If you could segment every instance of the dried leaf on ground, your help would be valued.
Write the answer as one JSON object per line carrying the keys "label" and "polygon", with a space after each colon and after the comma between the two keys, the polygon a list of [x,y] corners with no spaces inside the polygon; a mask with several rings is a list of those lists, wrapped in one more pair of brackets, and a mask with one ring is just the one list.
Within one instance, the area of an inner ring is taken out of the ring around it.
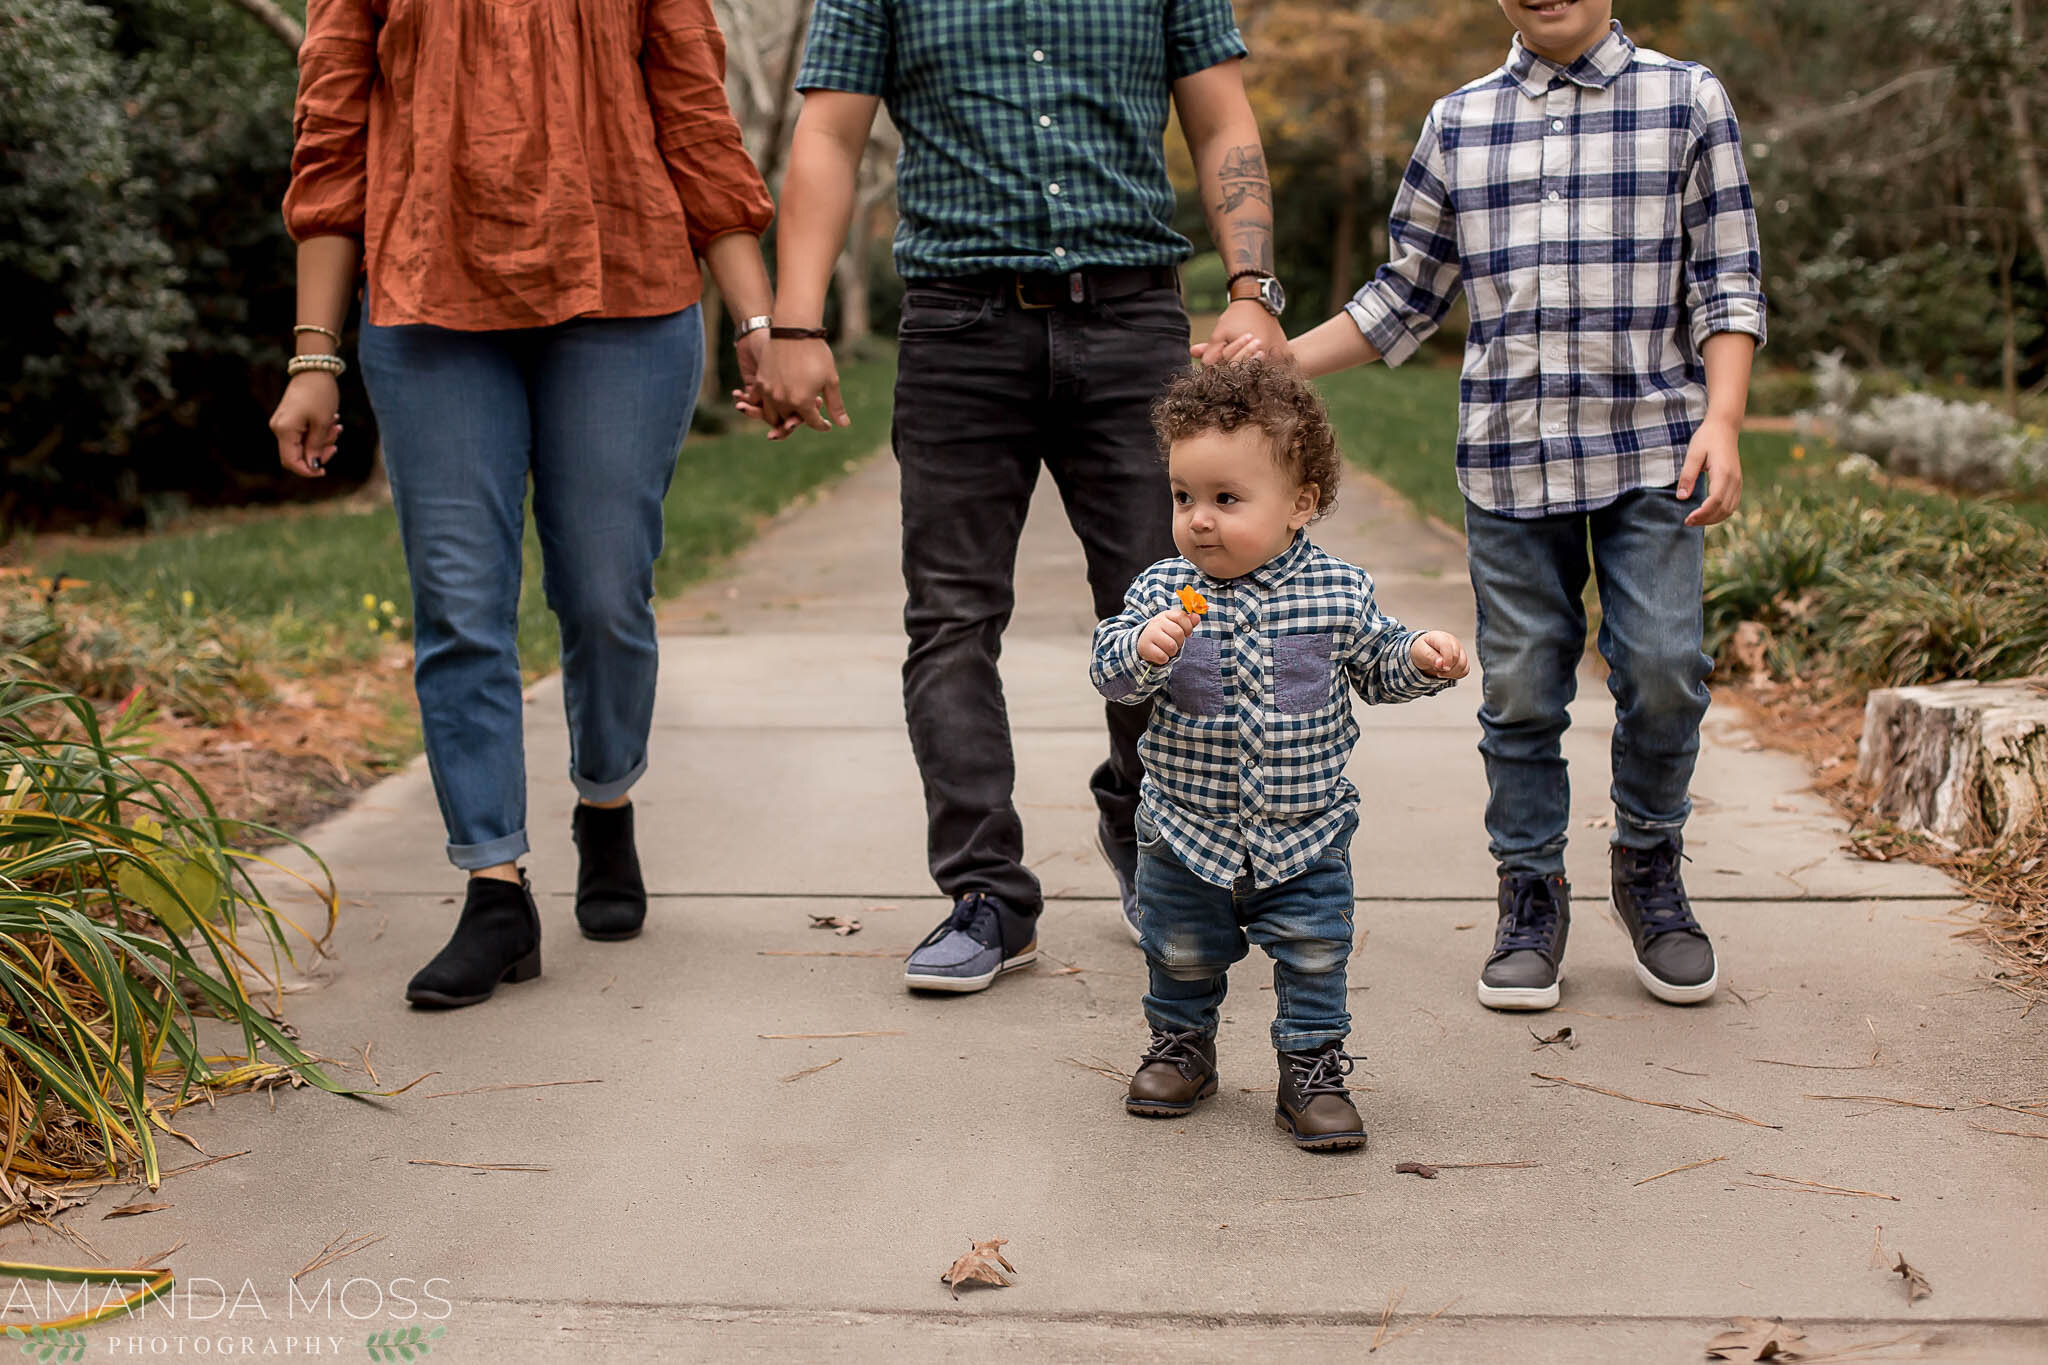
{"label": "dried leaf on ground", "polygon": [[996,1287],[1008,1287],[1011,1283],[1009,1276],[1016,1273],[1015,1268],[1001,1254],[1000,1248],[1008,1243],[1006,1237],[973,1242],[971,1251],[957,1258],[941,1277],[957,1300],[961,1284],[983,1283]]}
{"label": "dried leaf on ground", "polygon": [[155,1202],[153,1203],[131,1203],[118,1206],[103,1215],[103,1220],[119,1217],[141,1215],[174,1207],[168,1203]]}
{"label": "dried leaf on ground", "polygon": [[1734,1330],[1722,1332],[1707,1344],[1706,1352],[1709,1359],[1742,1362],[1804,1359],[1809,1352],[1802,1329],[1776,1321],[1767,1321],[1749,1317],[1736,1317]]}
{"label": "dried leaf on ground", "polygon": [[859,932],[863,926],[860,920],[833,915],[824,915],[810,914],[811,927],[819,929],[828,929],[841,936],[847,936]]}
{"label": "dried leaf on ground", "polygon": [[1909,1305],[1932,1293],[1931,1284],[1921,1272],[1906,1261],[1903,1255],[1899,1255],[1892,1271],[1900,1275],[1905,1283]]}
{"label": "dried leaf on ground", "polygon": [[1438,1177],[1438,1168],[1429,1164],[1418,1162],[1406,1161],[1398,1163],[1394,1169],[1396,1174],[1411,1174],[1416,1175],[1424,1179],[1433,1180]]}
{"label": "dried leaf on ground", "polygon": [[836,1057],[826,1062],[803,1069],[781,1078],[783,1083],[795,1082],[822,1071],[841,1062],[843,1058]]}
{"label": "dried leaf on ground", "polygon": [[1562,1045],[1569,1049],[1575,1049],[1578,1044],[1575,1038],[1574,1029],[1570,1026],[1565,1026],[1546,1036],[1538,1035],[1534,1029],[1529,1030],[1537,1048]]}

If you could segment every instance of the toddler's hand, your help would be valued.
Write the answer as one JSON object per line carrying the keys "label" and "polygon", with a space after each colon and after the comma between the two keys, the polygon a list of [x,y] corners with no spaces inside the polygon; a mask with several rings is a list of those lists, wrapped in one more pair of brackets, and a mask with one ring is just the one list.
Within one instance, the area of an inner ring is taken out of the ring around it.
{"label": "toddler's hand", "polygon": [[1178,607],[1161,612],[1149,620],[1141,630],[1137,647],[1140,657],[1150,664],[1163,666],[1177,656],[1185,642],[1198,626],[1197,617]]}
{"label": "toddler's hand", "polygon": [[1428,631],[1416,638],[1410,649],[1412,662],[1427,675],[1438,678],[1457,679],[1467,675],[1469,667],[1466,651],[1457,637],[1445,631]]}

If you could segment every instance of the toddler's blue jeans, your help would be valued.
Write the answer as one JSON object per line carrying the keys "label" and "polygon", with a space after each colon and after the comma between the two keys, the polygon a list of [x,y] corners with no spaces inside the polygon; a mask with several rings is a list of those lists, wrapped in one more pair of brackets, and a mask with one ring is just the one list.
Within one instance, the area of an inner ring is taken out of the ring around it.
{"label": "toddler's blue jeans", "polygon": [[579,319],[544,328],[465,332],[424,325],[363,326],[358,353],[381,433],[413,598],[416,685],[428,758],[454,864],[467,870],[512,861],[527,851],[522,677],[516,648],[527,484],[531,477],[546,599],[559,621],[573,782],[582,798],[603,802],[623,796],[645,769],[656,677],[653,566],[663,538],[663,503],[698,391],[704,355],[700,308],[649,318]]}
{"label": "toddler's blue jeans", "polygon": [[1277,1051],[1306,1051],[1348,1037],[1351,1023],[1346,1000],[1346,969],[1352,949],[1354,904],[1348,846],[1357,822],[1351,822],[1319,860],[1299,875],[1271,888],[1255,889],[1247,876],[1228,889],[1203,880],[1176,858],[1142,807],[1137,822],[1139,839],[1138,896],[1142,914],[1141,945],[1149,964],[1149,988],[1143,1002],[1148,1024],[1157,1029],[1215,1034],[1227,987],[1227,970],[1257,944],[1272,958],[1276,1005],[1271,1041]]}

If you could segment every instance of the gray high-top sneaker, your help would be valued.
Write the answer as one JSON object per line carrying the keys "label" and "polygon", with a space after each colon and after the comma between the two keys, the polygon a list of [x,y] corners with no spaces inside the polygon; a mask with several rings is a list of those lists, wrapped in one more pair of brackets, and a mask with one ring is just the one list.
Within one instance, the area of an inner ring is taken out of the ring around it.
{"label": "gray high-top sneaker", "polygon": [[1562,875],[1502,877],[1498,893],[1499,916],[1495,943],[1476,989],[1480,1004],[1499,1010],[1543,1011],[1559,1004],[1562,965],[1570,924],[1570,889]]}
{"label": "gray high-top sneaker", "polygon": [[1631,937],[1636,957],[1636,975],[1643,986],[1658,1000],[1675,1004],[1703,1003],[1716,993],[1718,980],[1716,956],[1708,936],[1692,914],[1678,866],[1682,854],[1678,843],[1668,840],[1651,849],[1639,850],[1616,845],[1611,848],[1611,905],[1616,919]]}

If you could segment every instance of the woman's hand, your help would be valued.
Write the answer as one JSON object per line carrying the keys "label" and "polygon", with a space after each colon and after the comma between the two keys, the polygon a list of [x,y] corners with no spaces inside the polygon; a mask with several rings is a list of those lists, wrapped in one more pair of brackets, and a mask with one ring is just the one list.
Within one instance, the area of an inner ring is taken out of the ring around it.
{"label": "woman's hand", "polygon": [[278,442],[280,462],[287,469],[305,478],[324,477],[326,464],[336,452],[342,427],[339,417],[339,383],[334,375],[309,369],[291,378],[269,425]]}

